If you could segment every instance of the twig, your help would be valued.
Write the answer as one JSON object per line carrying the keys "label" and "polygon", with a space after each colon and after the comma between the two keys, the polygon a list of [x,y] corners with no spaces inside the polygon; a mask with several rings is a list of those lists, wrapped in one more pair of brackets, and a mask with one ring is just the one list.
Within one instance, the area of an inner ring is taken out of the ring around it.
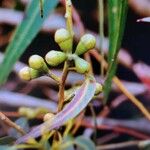
{"label": "twig", "polygon": [[25,131],[18,125],[13,122],[1,112],[0,113],[0,120],[2,121],[9,126],[13,128],[14,128],[23,135],[25,135]]}
{"label": "twig", "polygon": [[61,110],[63,106],[64,101],[64,97],[65,83],[68,73],[68,69],[69,67],[67,63],[69,62],[66,61],[64,65],[63,71],[60,84],[59,83],[59,87],[58,100],[59,98],[58,105],[58,112],[61,111]]}
{"label": "twig", "polygon": [[[129,99],[143,114],[149,121],[150,119],[150,114],[149,112],[139,100],[130,92],[129,92],[119,79],[115,76],[113,79],[113,81],[118,87]],[[90,53],[95,55],[92,56],[96,56],[97,54],[98,57],[96,57],[99,62],[101,62],[101,59],[103,59],[102,56],[95,51],[93,51]],[[104,60],[104,65],[106,69],[108,66],[108,65],[104,59],[103,62]],[[95,54],[93,53],[96,53],[96,55]]]}
{"label": "twig", "polygon": [[117,85],[122,92],[129,98],[129,101],[130,99],[132,103],[136,105],[134,106],[137,106],[139,109],[149,121],[150,119],[150,113],[149,112],[144,106],[133,94],[129,92],[117,77],[114,77],[113,80],[115,83],[116,85],[117,83]]}
{"label": "twig", "polygon": [[98,145],[101,144],[106,143],[113,140],[114,139],[119,137],[119,134],[115,133],[112,133],[105,135],[97,139],[97,143]]}
{"label": "twig", "polygon": [[[121,133],[133,136],[140,139],[149,139],[150,137],[150,136],[144,134],[140,132],[136,131],[135,130],[123,127],[119,126],[121,127],[112,126],[110,123],[109,125],[101,124],[102,125],[97,125],[97,129],[102,130],[111,130],[117,133]],[[82,126],[90,128],[94,128],[94,125],[92,124],[88,121],[82,120],[81,125]]]}
{"label": "twig", "polygon": [[90,103],[89,105],[91,112],[94,122],[94,138],[93,138],[96,145],[97,133],[97,126],[96,115],[93,105]]}
{"label": "twig", "polygon": [[73,33],[74,35],[73,30],[72,16],[72,5],[71,0],[65,0],[66,4],[66,14],[65,14],[67,26],[67,30],[68,30],[71,36],[72,37],[73,37]]}
{"label": "twig", "polygon": [[103,58],[101,62],[101,76],[104,77],[104,66],[103,62],[104,56],[103,46],[104,32],[104,1],[103,0],[99,0],[99,33],[101,38],[100,39],[100,49],[102,57]]}
{"label": "twig", "polygon": [[[63,109],[64,98],[65,82],[66,81],[69,70],[68,71],[69,67],[69,62],[70,61],[66,60],[64,66],[61,78],[61,81],[59,85],[59,91],[58,95],[59,99],[58,104],[58,112],[61,111],[62,107]],[[66,6],[66,14],[65,14],[67,26],[67,30],[68,30],[70,34],[71,42],[70,44],[73,45],[73,37],[74,33],[73,31],[72,16],[72,5],[71,0],[65,0],[66,4],[65,2]],[[70,50],[69,49],[67,53],[72,53],[72,46]]]}
{"label": "twig", "polygon": [[50,70],[47,75],[48,76],[53,79],[53,80],[57,82],[58,85],[60,82],[59,76],[58,78],[54,73],[53,74]]}
{"label": "twig", "polygon": [[140,141],[129,141],[125,142],[112,144],[102,145],[96,147],[97,150],[109,150],[113,149],[117,150],[115,149],[125,148],[133,146],[138,146]]}

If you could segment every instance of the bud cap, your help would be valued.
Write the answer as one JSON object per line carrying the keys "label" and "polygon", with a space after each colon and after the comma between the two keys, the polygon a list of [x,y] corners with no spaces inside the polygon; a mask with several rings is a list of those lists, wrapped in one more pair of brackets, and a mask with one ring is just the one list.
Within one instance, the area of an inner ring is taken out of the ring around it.
{"label": "bud cap", "polygon": [[57,42],[61,49],[62,50],[65,52],[71,49],[72,47],[72,39],[69,32],[67,32],[69,31],[63,28],[59,29],[58,29],[55,34],[55,42]]}
{"label": "bud cap", "polygon": [[45,63],[43,58],[41,56],[37,55],[32,55],[29,59],[29,65],[31,68],[39,70],[40,69],[44,66],[44,62]]}
{"label": "bud cap", "polygon": [[48,64],[52,66],[56,66],[60,64],[66,60],[67,59],[67,55],[63,52],[55,51],[56,50],[52,50],[46,54],[45,59]]}
{"label": "bud cap", "polygon": [[89,71],[90,67],[89,63],[83,59],[79,57],[78,56],[75,60],[75,64],[76,70],[77,72],[82,74]]}
{"label": "bud cap", "polygon": [[82,36],[77,46],[75,53],[78,55],[79,55],[83,54],[89,50],[94,48],[96,44],[96,40],[94,36],[90,34],[86,34]]}

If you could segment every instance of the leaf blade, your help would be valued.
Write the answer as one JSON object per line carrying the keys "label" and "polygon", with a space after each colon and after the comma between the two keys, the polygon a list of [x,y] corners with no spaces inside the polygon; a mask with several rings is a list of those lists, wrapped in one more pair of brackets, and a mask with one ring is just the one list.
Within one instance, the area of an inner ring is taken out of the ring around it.
{"label": "leaf blade", "polygon": [[27,10],[23,20],[19,26],[17,28],[12,38],[11,42],[8,46],[6,50],[5,56],[2,63],[1,62],[0,68],[1,72],[0,77],[0,84],[3,84],[6,80],[12,68],[15,63],[20,57],[23,53],[27,47],[31,42],[35,36],[36,36],[40,29],[45,19],[48,15],[58,3],[58,0],[48,1],[50,0],[43,0],[44,16],[42,19],[40,16],[39,4],[37,1],[33,0],[32,0],[28,7],[27,6]]}
{"label": "leaf blade", "polygon": [[86,137],[82,136],[78,136],[75,140],[75,142],[74,140],[75,144],[81,148],[81,150],[96,150],[95,144],[94,144],[92,140]]}
{"label": "leaf blade", "polygon": [[48,131],[58,127],[64,124],[64,123],[78,115],[88,104],[93,97],[96,89],[96,82],[94,78],[92,77],[88,77],[81,87],[78,89],[74,97],[70,103],[66,105],[62,111],[55,116],[53,120],[48,121],[40,125],[34,129],[26,135],[21,138],[17,140],[17,143],[20,143],[25,141],[29,138],[32,137],[36,137],[40,136],[43,132],[48,132]]}
{"label": "leaf blade", "polygon": [[127,13],[127,1],[125,0],[110,0],[108,1],[109,5],[109,37],[110,41],[109,48],[108,58],[109,66],[107,73],[107,77],[105,82],[104,85],[104,103],[106,103],[110,92],[111,87],[112,79],[114,76],[116,72],[117,64],[117,57],[121,43],[125,26],[126,17]]}

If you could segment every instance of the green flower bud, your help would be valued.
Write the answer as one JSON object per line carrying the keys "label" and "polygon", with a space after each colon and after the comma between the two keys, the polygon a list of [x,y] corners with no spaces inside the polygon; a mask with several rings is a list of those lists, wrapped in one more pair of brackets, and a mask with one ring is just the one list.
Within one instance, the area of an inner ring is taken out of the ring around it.
{"label": "green flower bud", "polygon": [[94,48],[96,44],[96,40],[94,36],[90,34],[86,34],[82,36],[78,44],[76,49],[75,54],[79,55],[83,54],[89,50]]}
{"label": "green flower bud", "polygon": [[63,28],[60,29],[58,29],[55,34],[55,42],[57,42],[61,49],[62,50],[65,52],[72,49],[72,39],[69,32],[67,32],[69,31]]}
{"label": "green flower bud", "polygon": [[67,59],[67,55],[63,52],[55,51],[56,50],[52,50],[46,54],[45,58],[47,63],[52,66],[56,66],[60,64],[66,60]]}
{"label": "green flower bud", "polygon": [[46,113],[48,114],[45,114],[43,119],[44,121],[45,122],[54,118],[55,115],[51,113]]}
{"label": "green flower bud", "polygon": [[101,93],[103,89],[102,85],[100,83],[96,83],[96,88],[95,95],[97,95]]}
{"label": "green flower bud", "polygon": [[36,70],[29,67],[25,67],[21,69],[19,73],[20,78],[24,80],[28,81],[35,78],[39,77],[39,72]]}
{"label": "green flower bud", "polygon": [[45,62],[44,61],[44,60],[41,56],[37,55],[32,55],[29,59],[29,66],[34,69],[41,71],[48,72],[48,68]]}
{"label": "green flower bud", "polygon": [[81,58],[80,57],[76,57],[75,61],[75,65],[76,69],[77,72],[82,74],[89,71],[90,66],[88,62]]}

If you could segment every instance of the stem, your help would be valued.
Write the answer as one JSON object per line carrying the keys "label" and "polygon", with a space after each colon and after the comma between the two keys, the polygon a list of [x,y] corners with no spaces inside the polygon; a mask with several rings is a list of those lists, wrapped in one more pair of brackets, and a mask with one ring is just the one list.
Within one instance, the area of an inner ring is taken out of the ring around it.
{"label": "stem", "polygon": [[59,76],[58,78],[54,73],[53,74],[50,70],[47,75],[48,76],[54,80],[59,84],[60,82]]}
{"label": "stem", "polygon": [[13,128],[14,128],[23,135],[25,135],[25,132],[20,126],[13,122],[1,112],[0,113],[0,120],[7,124],[9,126]]}
{"label": "stem", "polygon": [[[103,44],[104,36],[104,1],[103,0],[99,0],[99,19],[100,23],[99,21],[99,27],[100,41],[100,51],[103,58],[104,58]],[[101,76],[104,77],[104,65],[103,60],[102,58],[101,65]]]}
{"label": "stem", "polygon": [[93,106],[90,102],[89,106],[91,111],[92,117],[94,121],[94,135],[93,139],[96,145],[97,142],[96,140],[97,138],[97,127],[96,114]]}
{"label": "stem", "polygon": [[[150,114],[149,112],[140,101],[141,100],[139,100],[129,91],[128,90],[116,76],[114,76],[113,79],[113,81],[118,87],[122,92],[122,94],[123,92],[125,96],[126,95],[133,104],[139,109],[148,120],[150,120]],[[108,66],[107,62],[103,59],[101,55],[95,51],[90,51],[90,52],[97,60],[97,61],[101,62],[102,58],[103,60],[105,69],[106,68],[108,68]]]}
{"label": "stem", "polygon": [[41,18],[43,18],[43,0],[40,0],[40,10]]}
{"label": "stem", "polygon": [[[71,0],[65,0],[66,4],[66,15],[65,13],[66,21],[67,29],[69,32],[72,40],[71,43],[73,46],[73,34],[74,36],[73,29],[72,16],[72,5]],[[72,53],[72,49],[71,48],[70,53]]]}
{"label": "stem", "polygon": [[[64,95],[65,87],[65,83],[69,70],[69,62],[70,61],[66,60],[64,66],[62,75],[61,80],[59,85],[59,89],[58,98],[59,99],[58,106],[58,112],[62,110],[64,101]],[[65,15],[66,19],[67,29],[69,31],[71,39],[71,43],[73,46],[73,31],[72,16],[72,5],[71,0],[65,0],[66,4],[65,2],[66,6],[66,13]],[[68,53],[72,53],[72,47],[68,52]]]}
{"label": "stem", "polygon": [[68,71],[69,65],[67,60],[64,65],[63,71],[61,79],[59,86],[59,90],[58,97],[59,100],[58,105],[58,112],[62,110],[63,105],[64,101],[64,97],[65,83],[68,73]]}
{"label": "stem", "polygon": [[117,149],[124,148],[128,147],[137,146],[139,145],[140,141],[129,141],[127,142],[115,143],[115,144],[101,145],[96,147],[97,150],[106,150]]}

